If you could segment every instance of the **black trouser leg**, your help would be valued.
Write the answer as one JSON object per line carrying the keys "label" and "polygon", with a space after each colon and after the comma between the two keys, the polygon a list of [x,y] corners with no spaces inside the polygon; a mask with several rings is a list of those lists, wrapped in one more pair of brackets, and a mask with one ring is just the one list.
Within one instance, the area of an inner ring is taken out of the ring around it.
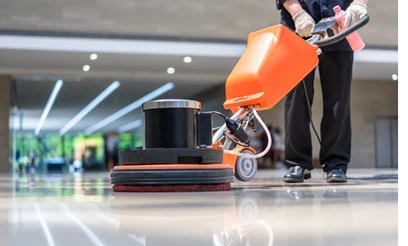
{"label": "black trouser leg", "polygon": [[336,168],[343,169],[346,173],[348,164],[350,160],[351,144],[351,130],[350,107],[350,97],[353,62],[353,52],[324,52],[320,57],[319,69],[321,81],[323,100],[323,117],[321,123],[321,137],[320,162],[323,166],[324,172]]}
{"label": "black trouser leg", "polygon": [[[310,170],[313,170],[312,159],[312,147],[310,131],[310,119],[304,88],[301,81],[286,97],[285,104],[285,162],[289,165],[298,165]],[[314,86],[315,69],[310,74],[306,76],[304,80],[306,84],[310,105],[312,105],[314,93]]]}

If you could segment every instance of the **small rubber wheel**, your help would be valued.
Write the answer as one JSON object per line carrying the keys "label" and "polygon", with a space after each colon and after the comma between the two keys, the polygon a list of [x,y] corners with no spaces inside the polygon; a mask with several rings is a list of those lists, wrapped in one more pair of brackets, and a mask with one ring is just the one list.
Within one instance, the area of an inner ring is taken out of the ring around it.
{"label": "small rubber wheel", "polygon": [[[248,181],[252,179],[255,175],[257,170],[257,160],[254,158],[248,158],[240,156],[237,157],[236,163],[235,176],[238,180],[243,181]],[[247,149],[246,149],[241,152],[241,153],[250,154],[250,155],[254,155],[255,154],[251,151]]]}

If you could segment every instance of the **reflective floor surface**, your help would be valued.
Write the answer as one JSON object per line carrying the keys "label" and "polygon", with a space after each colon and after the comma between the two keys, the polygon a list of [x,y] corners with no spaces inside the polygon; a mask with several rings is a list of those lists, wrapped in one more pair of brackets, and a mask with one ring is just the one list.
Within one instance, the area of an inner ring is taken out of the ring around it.
{"label": "reflective floor surface", "polygon": [[398,206],[398,179],[396,170],[349,170],[349,183],[329,185],[324,182],[321,170],[313,170],[313,178],[301,184],[285,184],[281,181],[282,171],[267,171],[259,170],[255,180],[248,182],[235,182],[231,191],[223,192],[177,193],[116,193],[112,192],[108,173],[102,173],[67,175],[39,175],[18,177],[0,176],[0,204],[1,222],[0,239],[1,245],[67,245],[71,246],[90,245],[250,245],[262,246],[267,245],[397,245]]}

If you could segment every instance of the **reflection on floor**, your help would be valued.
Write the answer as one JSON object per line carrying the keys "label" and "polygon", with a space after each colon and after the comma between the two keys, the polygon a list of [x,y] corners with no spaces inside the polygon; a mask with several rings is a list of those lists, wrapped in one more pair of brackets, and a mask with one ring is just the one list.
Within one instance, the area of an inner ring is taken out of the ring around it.
{"label": "reflection on floor", "polygon": [[348,184],[329,185],[324,182],[319,170],[314,171],[312,179],[302,184],[286,185],[281,180],[283,172],[260,170],[255,180],[246,183],[234,182],[232,191],[224,192],[180,193],[112,193],[108,173],[68,175],[41,175],[22,177],[0,176],[1,240],[3,245],[176,245],[349,245],[397,245],[397,213],[398,183],[396,170],[350,170]]}

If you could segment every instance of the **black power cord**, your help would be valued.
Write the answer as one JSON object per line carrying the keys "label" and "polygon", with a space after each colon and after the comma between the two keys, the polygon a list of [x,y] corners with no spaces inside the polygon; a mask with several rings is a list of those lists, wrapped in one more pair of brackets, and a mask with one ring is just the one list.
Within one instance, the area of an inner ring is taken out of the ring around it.
{"label": "black power cord", "polygon": [[306,84],[304,79],[303,78],[302,82],[305,94],[307,104],[309,113],[310,121],[310,123],[320,145],[321,145],[321,139],[318,134],[313,122],[312,116],[312,112],[309,98],[308,96]]}
{"label": "black power cord", "polygon": [[[250,140],[249,136],[246,132],[237,121],[230,118],[229,118],[221,113],[216,111],[210,111],[209,113],[213,115],[216,115],[224,119],[227,129],[231,132],[232,136],[226,133],[224,133],[225,136],[235,143],[242,146],[249,146]],[[234,137],[239,141],[237,141],[232,137]]]}
{"label": "black power cord", "polygon": [[234,140],[236,139],[232,136],[226,133],[224,135],[228,138],[233,142],[238,145],[245,147],[249,147],[249,144],[241,143],[240,141]]}
{"label": "black power cord", "polygon": [[222,120],[227,120],[228,117],[221,113],[216,111],[211,111],[208,113],[219,116],[222,118],[224,119]]}

